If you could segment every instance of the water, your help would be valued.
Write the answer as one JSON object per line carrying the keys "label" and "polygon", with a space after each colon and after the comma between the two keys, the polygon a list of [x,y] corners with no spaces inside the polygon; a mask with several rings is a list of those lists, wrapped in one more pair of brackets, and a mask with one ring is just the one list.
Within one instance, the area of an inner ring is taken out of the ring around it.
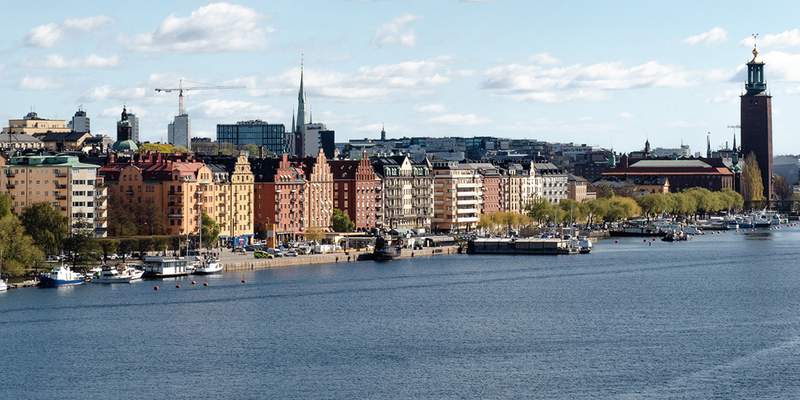
{"label": "water", "polygon": [[0,399],[107,399],[111,398],[232,399],[400,399],[525,398],[558,399],[775,399],[800,398],[800,264],[799,231],[786,229],[749,234],[735,233],[708,235],[683,243],[642,243],[641,238],[602,242],[591,255],[551,257],[445,256],[377,264],[368,262],[291,268],[208,278],[209,286],[174,288],[174,282],[157,282],[162,290],[153,292],[153,280],[131,285],[16,290],[0,295]]}

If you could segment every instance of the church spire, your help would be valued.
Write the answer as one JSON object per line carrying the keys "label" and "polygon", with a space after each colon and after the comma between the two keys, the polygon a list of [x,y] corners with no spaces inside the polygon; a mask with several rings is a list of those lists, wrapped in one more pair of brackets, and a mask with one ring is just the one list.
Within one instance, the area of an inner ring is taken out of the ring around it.
{"label": "church spire", "polygon": [[706,156],[707,158],[711,158],[712,157],[712,153],[710,141],[710,132],[708,132],[707,135],[707,151]]}
{"label": "church spire", "polygon": [[304,79],[304,57],[301,52],[300,75],[300,84],[298,94],[298,99],[297,120],[296,131],[298,132],[302,131],[306,121],[305,116],[305,102]]}

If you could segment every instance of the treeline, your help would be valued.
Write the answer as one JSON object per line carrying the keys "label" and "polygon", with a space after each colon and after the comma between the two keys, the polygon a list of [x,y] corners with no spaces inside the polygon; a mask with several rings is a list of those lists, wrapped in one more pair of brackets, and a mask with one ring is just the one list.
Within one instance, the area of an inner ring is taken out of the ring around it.
{"label": "treeline", "polygon": [[654,193],[635,198],[610,194],[606,197],[579,202],[572,200],[562,200],[556,205],[544,199],[536,199],[526,207],[524,213],[502,212],[483,214],[478,225],[481,229],[494,230],[501,228],[508,230],[528,226],[532,224],[559,224],[616,222],[642,216],[648,217],[663,216],[682,218],[689,218],[718,213],[723,211],[732,212],[741,211],[744,206],[744,200],[740,194],[730,190],[713,191],[703,188],[693,188],[677,193]]}

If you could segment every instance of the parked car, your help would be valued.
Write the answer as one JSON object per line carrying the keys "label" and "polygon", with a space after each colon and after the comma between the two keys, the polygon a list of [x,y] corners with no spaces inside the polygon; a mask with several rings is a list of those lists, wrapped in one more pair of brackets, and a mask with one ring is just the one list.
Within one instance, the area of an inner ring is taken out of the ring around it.
{"label": "parked car", "polygon": [[273,254],[271,254],[261,250],[258,250],[254,252],[254,257],[257,259],[270,259],[274,258]]}
{"label": "parked car", "polygon": [[245,249],[241,247],[237,247],[232,250],[233,253],[245,253]]}
{"label": "parked car", "polygon": [[287,252],[286,251],[285,256],[290,257],[297,257],[298,255],[297,251],[291,250]]}

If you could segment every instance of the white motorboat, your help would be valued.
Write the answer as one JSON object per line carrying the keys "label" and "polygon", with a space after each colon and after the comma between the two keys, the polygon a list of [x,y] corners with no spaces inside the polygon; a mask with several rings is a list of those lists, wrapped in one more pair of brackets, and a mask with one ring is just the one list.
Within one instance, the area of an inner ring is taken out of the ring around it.
{"label": "white motorboat", "polygon": [[223,272],[223,267],[218,258],[208,255],[201,257],[201,259],[196,266],[196,267],[193,273],[199,275],[205,275],[219,273]]}
{"label": "white motorboat", "polygon": [[7,291],[8,287],[5,281],[1,279],[0,280],[0,292],[2,292]]}
{"label": "white motorboat", "polygon": [[128,267],[117,268],[109,266],[104,266],[96,278],[91,281],[94,283],[103,283],[107,284],[116,283],[130,283],[136,281],[141,280],[144,273],[144,271]]}
{"label": "white motorboat", "polygon": [[79,285],[84,283],[85,279],[84,275],[73,271],[67,266],[63,265],[55,268],[48,273],[39,274],[40,285],[44,287],[53,287],[66,286]]}
{"label": "white motorboat", "polygon": [[680,230],[689,235],[703,235],[704,233],[701,229],[696,226],[692,225],[688,225],[686,226],[681,228]]}

